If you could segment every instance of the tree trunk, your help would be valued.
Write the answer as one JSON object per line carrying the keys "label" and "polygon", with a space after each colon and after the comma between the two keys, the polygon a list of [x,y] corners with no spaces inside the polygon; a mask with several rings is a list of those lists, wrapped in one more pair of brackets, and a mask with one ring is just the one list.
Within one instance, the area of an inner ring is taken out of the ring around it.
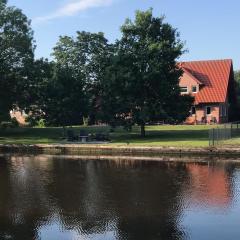
{"label": "tree trunk", "polygon": [[145,135],[145,123],[142,123],[141,126],[141,137],[145,137],[146,133]]}

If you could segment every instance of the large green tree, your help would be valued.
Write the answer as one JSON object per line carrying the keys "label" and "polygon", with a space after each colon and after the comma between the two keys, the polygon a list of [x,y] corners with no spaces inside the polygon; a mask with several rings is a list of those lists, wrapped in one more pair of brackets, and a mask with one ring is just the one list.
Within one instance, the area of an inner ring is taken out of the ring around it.
{"label": "large green tree", "polygon": [[48,84],[46,92],[46,99],[44,100],[45,104],[42,109],[46,113],[45,118],[48,124],[65,126],[68,125],[77,125],[82,123],[82,119],[86,111],[86,98],[84,92],[84,88],[82,79],[73,77],[75,76],[71,68],[65,66],[65,67],[55,63],[53,70],[53,75]]}
{"label": "large green tree", "polygon": [[33,37],[33,32],[30,26],[30,22],[20,9],[13,7],[9,7],[6,0],[0,0],[0,99],[1,119],[9,118],[9,111],[13,105],[21,101],[25,98],[26,88],[28,88],[28,81],[29,79],[28,75],[33,63],[33,54],[34,50]]}
{"label": "large green tree", "polygon": [[46,118],[46,114],[49,110],[49,106],[53,101],[50,95],[50,90],[54,75],[55,63],[51,62],[46,59],[41,58],[34,61],[28,75],[28,86],[24,90],[24,97],[22,100],[21,105],[24,109],[28,116],[27,121],[32,125],[36,125],[39,120]]}
{"label": "large green tree", "polygon": [[[89,117],[94,121],[98,118],[98,113],[100,113],[100,100],[103,89],[102,88],[102,83],[105,75],[105,69],[109,64],[109,56],[111,53],[111,46],[108,42],[103,33],[91,33],[82,31],[84,32],[77,32],[77,36],[74,38],[66,36],[61,37],[54,50],[53,56],[55,57],[58,71],[67,71],[68,74],[65,79],[66,83],[72,84],[74,93],[71,93],[71,98],[68,98],[68,106],[62,101],[59,102],[60,105],[62,102],[64,111],[69,111],[79,113],[73,117],[77,117],[82,116]],[[62,96],[69,96],[70,93],[68,88],[62,88]],[[59,76],[60,85],[62,82],[64,77]],[[82,104],[78,103],[81,98],[82,100]],[[57,88],[57,79],[55,79],[56,83],[55,85]],[[71,119],[75,122],[74,118]]]}
{"label": "large green tree", "polygon": [[145,12],[137,11],[135,21],[127,19],[124,25],[121,27],[122,35],[121,39],[116,44],[116,51],[112,60],[112,65],[108,68],[106,80],[104,103],[105,112],[112,112],[107,115],[110,122],[113,118],[131,124],[138,123],[141,127],[141,135],[145,137],[145,124],[151,121],[164,120],[183,121],[188,114],[192,101],[191,96],[181,96],[178,84],[182,71],[177,66],[177,59],[181,56],[184,51],[184,44],[180,41],[178,32],[169,24],[164,22],[164,17],[154,17],[151,9]]}

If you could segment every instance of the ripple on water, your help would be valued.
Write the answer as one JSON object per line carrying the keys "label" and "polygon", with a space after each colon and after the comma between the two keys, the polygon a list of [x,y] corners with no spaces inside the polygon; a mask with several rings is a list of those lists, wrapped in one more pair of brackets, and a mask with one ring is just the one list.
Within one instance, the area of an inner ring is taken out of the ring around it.
{"label": "ripple on water", "polygon": [[236,239],[240,236],[239,221],[240,199],[240,167],[239,163],[223,162],[187,163],[181,162],[121,161],[97,161],[91,160],[87,161],[56,156],[41,155],[37,156],[24,156],[8,155],[1,157],[0,166],[0,239],[84,239],[119,239],[123,240],[132,239],[230,239]]}

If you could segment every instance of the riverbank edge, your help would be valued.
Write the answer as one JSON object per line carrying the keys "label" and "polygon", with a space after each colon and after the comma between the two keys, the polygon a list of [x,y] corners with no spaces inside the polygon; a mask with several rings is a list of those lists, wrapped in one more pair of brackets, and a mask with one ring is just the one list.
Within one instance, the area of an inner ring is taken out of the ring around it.
{"label": "riverbank edge", "polygon": [[113,146],[101,145],[79,144],[36,144],[32,145],[18,144],[0,144],[0,153],[12,153],[10,152],[19,153],[37,153],[60,154],[104,154],[113,155],[117,154],[126,155],[139,155],[143,154],[154,155],[165,154],[167,155],[172,154],[177,155],[181,155],[210,156],[208,155],[215,156],[240,156],[240,147],[200,147],[196,148],[172,147],[155,147],[133,146]]}

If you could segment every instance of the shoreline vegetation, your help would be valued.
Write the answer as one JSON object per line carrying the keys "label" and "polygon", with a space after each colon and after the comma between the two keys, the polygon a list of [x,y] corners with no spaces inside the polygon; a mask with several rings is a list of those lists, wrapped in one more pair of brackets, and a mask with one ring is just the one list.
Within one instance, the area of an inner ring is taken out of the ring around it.
{"label": "shoreline vegetation", "polygon": [[109,126],[79,126],[71,127],[72,131],[78,133],[83,130],[88,133],[100,133],[109,134],[111,140],[107,143],[101,142],[97,143],[87,143],[83,144],[78,142],[69,142],[63,139],[63,128],[58,127],[48,128],[24,128],[2,129],[0,131],[0,152],[34,152],[60,154],[80,154],[84,153],[105,154],[103,153],[112,154],[157,154],[202,155],[239,155],[240,157],[239,139],[233,139],[225,142],[217,147],[209,147],[209,142],[208,135],[209,129],[215,127],[211,125],[159,125],[157,126],[147,126],[145,139],[139,136],[140,127],[134,126],[131,132],[127,131],[120,127],[116,128],[112,133]]}

